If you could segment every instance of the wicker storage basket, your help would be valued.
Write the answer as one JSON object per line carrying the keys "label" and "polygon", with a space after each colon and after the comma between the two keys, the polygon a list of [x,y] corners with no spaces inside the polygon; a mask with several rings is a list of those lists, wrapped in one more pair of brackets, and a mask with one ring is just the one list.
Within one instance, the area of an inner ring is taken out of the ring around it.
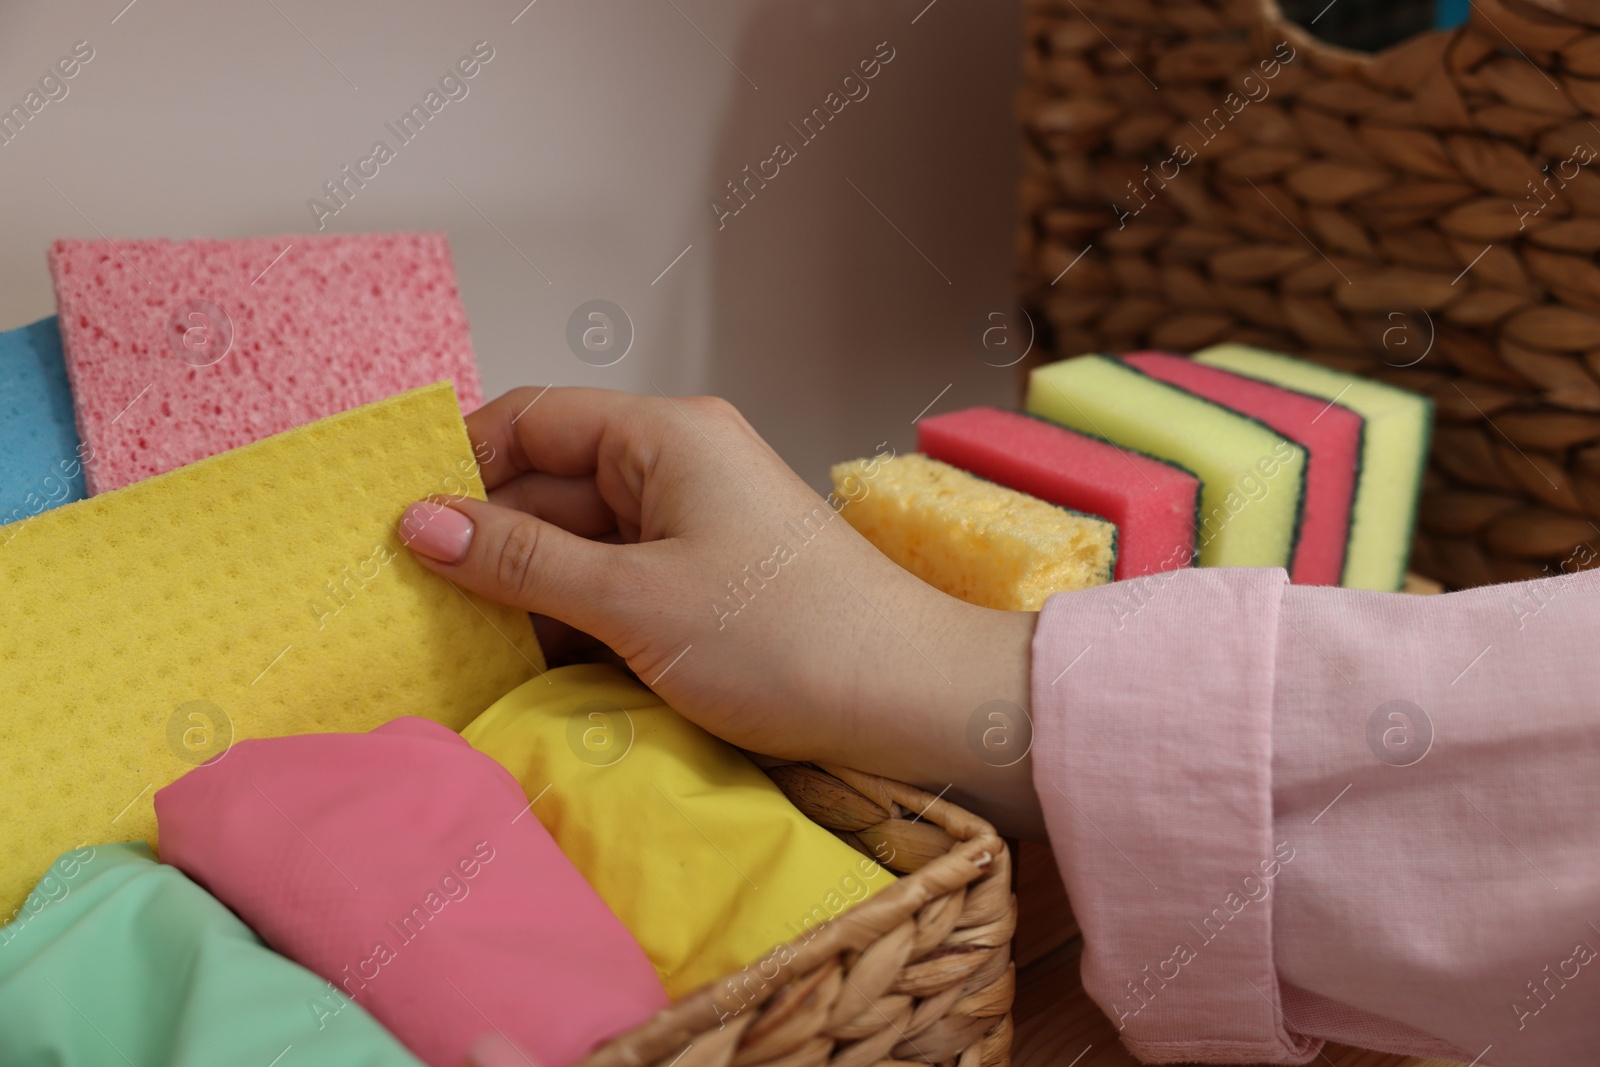
{"label": "wicker storage basket", "polygon": [[968,1067],[1002,1067],[1010,1062],[1015,975],[1010,949],[1017,918],[1009,852],[993,828],[980,818],[919,789],[850,770],[766,761],[767,773],[806,815],[903,876],[895,884],[743,970],[681,999],[643,1025],[595,1050],[578,1067],[862,1067],[903,1062]]}
{"label": "wicker storage basket", "polygon": [[1373,57],[1328,46],[1284,20],[1269,0],[1027,0],[1021,244],[1025,300],[1054,356],[1153,347],[1184,351],[1231,339],[1289,351],[1429,394],[1436,402],[1436,428],[1412,568],[1454,587],[1526,578],[1600,563],[1600,416],[1600,8],[1596,0],[1473,0],[1471,22],[1455,31],[1425,33]]}

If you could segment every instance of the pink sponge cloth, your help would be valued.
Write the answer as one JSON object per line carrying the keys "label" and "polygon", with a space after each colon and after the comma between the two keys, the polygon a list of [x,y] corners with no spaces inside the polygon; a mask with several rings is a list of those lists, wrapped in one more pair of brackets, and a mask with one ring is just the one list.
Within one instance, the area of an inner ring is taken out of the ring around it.
{"label": "pink sponge cloth", "polygon": [[1200,488],[1198,478],[1179,467],[1034,417],[982,406],[923,419],[917,423],[919,451],[982,478],[1055,504],[1101,517],[1117,525],[1116,580],[1184,567],[1195,561],[1196,514]]}
{"label": "pink sponge cloth", "polygon": [[447,243],[443,234],[379,234],[185,241],[58,240],[49,256],[79,434],[98,460],[87,471],[88,493],[105,492],[348,409],[444,379],[452,380],[464,412],[482,405],[482,391]]}
{"label": "pink sponge cloth", "polygon": [[1145,374],[1254,419],[1306,448],[1309,454],[1300,536],[1290,568],[1292,581],[1303,584],[1340,585],[1362,450],[1365,420],[1354,411],[1322,399],[1169,354],[1148,352],[1123,355],[1122,360]]}
{"label": "pink sponge cloth", "polygon": [[668,998],[644,951],[556,846],[511,774],[444,726],[405,716],[366,734],[312,734],[242,742],[154,794],[162,859],[203,885],[275,948],[332,983],[322,1011],[335,1014],[347,996],[365,1008],[432,1067],[459,1067],[474,1039],[495,1028],[545,1067],[564,1067],[667,1005]]}

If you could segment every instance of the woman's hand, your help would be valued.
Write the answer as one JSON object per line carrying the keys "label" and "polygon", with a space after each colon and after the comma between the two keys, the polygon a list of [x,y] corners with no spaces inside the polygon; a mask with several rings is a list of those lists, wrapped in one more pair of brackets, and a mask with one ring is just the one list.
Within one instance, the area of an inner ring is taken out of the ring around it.
{"label": "woman's hand", "polygon": [[[468,590],[561,621],[601,639],[680,713],[736,745],[780,757],[838,763],[940,790],[946,789],[1016,833],[1043,836],[1028,758],[1001,768],[991,752],[968,742],[980,706],[998,700],[1027,709],[1033,615],[972,607],[934,590],[880,554],[788,467],[729,404],[717,398],[656,398],[585,388],[516,389],[467,417],[490,502],[455,499],[414,504],[401,523],[402,536],[425,565]],[[852,497],[872,492],[870,478],[863,478]],[[1021,743],[1027,725],[1010,723]]]}

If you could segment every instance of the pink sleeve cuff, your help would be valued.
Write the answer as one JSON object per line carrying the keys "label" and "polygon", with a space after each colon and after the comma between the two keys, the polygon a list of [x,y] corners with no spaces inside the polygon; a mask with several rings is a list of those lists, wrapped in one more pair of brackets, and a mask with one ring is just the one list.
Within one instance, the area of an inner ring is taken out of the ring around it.
{"label": "pink sleeve cuff", "polygon": [[1305,1063],[1317,1053],[1319,1043],[1286,1029],[1273,959],[1272,900],[1276,876],[1295,857],[1292,843],[1274,839],[1271,791],[1273,704],[1281,599],[1288,580],[1282,570],[1189,569],[1052,597],[1041,612],[1033,645],[1034,775],[1051,838],[1084,939],[1083,980],[1086,990],[1116,1024],[1129,1051],[1146,1062]]}

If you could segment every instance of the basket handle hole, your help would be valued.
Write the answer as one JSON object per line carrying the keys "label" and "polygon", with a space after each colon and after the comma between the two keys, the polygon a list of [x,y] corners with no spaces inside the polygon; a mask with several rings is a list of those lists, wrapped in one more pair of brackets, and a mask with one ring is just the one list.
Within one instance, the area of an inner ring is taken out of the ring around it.
{"label": "basket handle hole", "polygon": [[1312,36],[1326,43],[1359,52],[1377,53],[1431,29],[1449,29],[1466,23],[1469,11],[1469,0],[1277,0],[1283,18],[1295,24]]}

